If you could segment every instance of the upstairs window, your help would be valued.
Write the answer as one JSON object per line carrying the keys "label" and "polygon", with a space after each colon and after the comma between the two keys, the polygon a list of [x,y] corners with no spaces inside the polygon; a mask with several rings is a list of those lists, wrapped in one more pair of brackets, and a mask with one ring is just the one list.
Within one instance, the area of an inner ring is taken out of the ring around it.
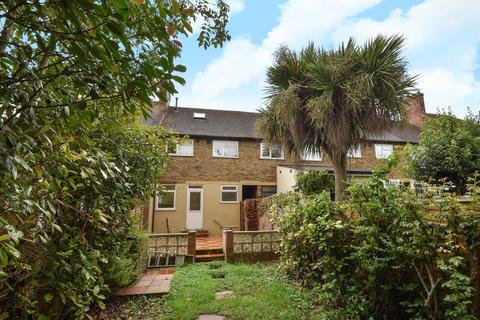
{"label": "upstairs window", "polygon": [[301,160],[308,161],[322,161],[322,156],[321,152],[316,152],[308,151],[304,150],[301,155]]}
{"label": "upstairs window", "polygon": [[393,154],[393,145],[389,144],[375,144],[375,155],[377,159],[383,159],[387,158]]}
{"label": "upstairs window", "polygon": [[213,141],[212,156],[215,157],[236,158],[238,158],[238,141],[225,141],[215,140]]}
{"label": "upstairs window", "polygon": [[260,158],[263,159],[284,159],[284,150],[282,145],[279,145],[275,144],[269,145],[265,143],[261,143],[260,146]]}
{"label": "upstairs window", "polygon": [[348,153],[348,157],[355,158],[360,158],[362,157],[361,146],[362,145],[358,144],[356,145],[351,147],[351,148]]}
{"label": "upstairs window", "polygon": [[162,185],[162,191],[158,192],[156,202],[156,209],[159,210],[175,210],[175,204],[176,194],[175,185]]}
{"label": "upstairs window", "polygon": [[225,185],[221,186],[221,202],[224,203],[234,203],[238,202],[238,186],[234,185]]}
{"label": "upstairs window", "polygon": [[176,144],[173,148],[168,149],[170,155],[181,156],[193,156],[193,145],[194,143],[192,139],[187,139],[189,140],[186,140],[180,144]]}

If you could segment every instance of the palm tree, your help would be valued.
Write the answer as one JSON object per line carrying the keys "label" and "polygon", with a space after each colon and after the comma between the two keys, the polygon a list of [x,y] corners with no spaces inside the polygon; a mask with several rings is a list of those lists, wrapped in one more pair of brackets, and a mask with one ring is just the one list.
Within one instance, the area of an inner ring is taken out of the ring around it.
{"label": "palm tree", "polygon": [[267,69],[267,106],[260,110],[261,114],[256,127],[264,136],[267,143],[282,143],[293,158],[298,159],[302,151],[326,153],[332,162],[335,175],[335,197],[337,201],[342,199],[346,185],[347,152],[365,138],[366,133],[381,133],[393,124],[405,119],[406,105],[414,90],[416,76],[410,76],[407,71],[407,62],[402,56],[404,41],[402,36],[395,35],[390,37],[378,36],[368,41],[362,46],[357,45],[353,39],[335,49],[326,50],[310,44],[298,53],[285,47],[278,48],[274,56],[274,64]]}

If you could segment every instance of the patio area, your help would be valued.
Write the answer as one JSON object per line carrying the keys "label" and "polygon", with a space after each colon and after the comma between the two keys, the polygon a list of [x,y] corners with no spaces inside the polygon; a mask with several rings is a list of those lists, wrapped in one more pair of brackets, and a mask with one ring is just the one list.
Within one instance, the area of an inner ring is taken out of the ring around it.
{"label": "patio area", "polygon": [[155,268],[153,269],[148,269],[144,272],[143,276],[138,279],[135,283],[127,287],[121,288],[116,291],[113,295],[122,296],[140,295],[149,294],[165,294],[169,292],[170,288],[171,281],[175,273],[175,268]]}

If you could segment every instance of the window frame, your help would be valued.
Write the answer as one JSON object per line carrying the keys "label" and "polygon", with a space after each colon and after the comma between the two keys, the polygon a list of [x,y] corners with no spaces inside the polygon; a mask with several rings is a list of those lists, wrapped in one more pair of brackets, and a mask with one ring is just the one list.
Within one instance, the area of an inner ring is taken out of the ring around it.
{"label": "window frame", "polygon": [[[394,145],[392,144],[374,144],[375,154],[375,158],[378,159],[386,159],[392,155],[394,151]],[[391,151],[390,155],[386,156],[383,155],[383,147],[386,147],[384,146],[389,146],[391,147]],[[381,156],[377,151],[377,147],[381,148]]]}
{"label": "window frame", "polygon": [[[359,143],[355,145],[355,149],[350,149],[348,152],[347,156],[351,158],[362,158],[362,151],[361,144]],[[354,150],[359,152],[358,153],[358,154],[353,152]]]}
{"label": "window frame", "polygon": [[162,184],[161,187],[173,186],[175,188],[172,190],[162,190],[162,193],[168,192],[169,193],[173,193],[173,207],[165,208],[159,208],[160,198],[162,195],[157,191],[156,195],[155,204],[155,211],[175,211],[176,209],[176,184]]}
{"label": "window frame", "polygon": [[[191,143],[192,150],[191,154],[187,155],[181,154],[178,153],[179,147],[182,144],[176,143],[175,146],[175,153],[170,153],[168,154],[172,156],[185,157],[193,157],[194,155],[194,139],[187,139],[183,142],[185,143],[186,141],[190,141]],[[168,152],[168,148],[167,146],[167,150]]]}
{"label": "window frame", "polygon": [[[238,185],[221,185],[220,190],[220,203],[224,203],[228,204],[229,203],[239,203],[239,196],[238,191],[239,193],[239,189]],[[223,194],[224,192],[231,193],[235,193],[236,195],[236,200],[234,201],[224,201],[223,198]],[[224,187],[235,187],[235,191],[231,190],[223,190]]]}
{"label": "window frame", "polygon": [[318,154],[320,156],[317,158],[311,157],[313,158],[309,159],[305,156],[308,155],[312,155],[312,156],[316,155],[317,153],[307,152],[305,150],[301,152],[300,159],[303,161],[315,161],[320,162],[318,161],[323,161],[323,154],[324,153],[320,152]]}
{"label": "window frame", "polygon": [[[239,158],[239,145],[238,141],[234,140],[213,140],[212,143],[212,157],[219,158],[231,158],[235,159]],[[224,146],[222,151],[223,151],[221,156],[215,154],[215,144],[218,143],[235,143],[236,147],[236,151],[237,155],[235,156],[225,156],[225,150]]]}
{"label": "window frame", "polygon": [[[277,144],[274,146],[279,146],[281,150],[281,156],[280,158],[272,157],[272,146],[274,145],[267,145],[266,143],[262,142],[260,144],[260,159],[269,160],[284,160],[285,158],[284,146],[282,145]],[[268,146],[269,156],[264,156],[263,153],[264,149],[267,148]]]}

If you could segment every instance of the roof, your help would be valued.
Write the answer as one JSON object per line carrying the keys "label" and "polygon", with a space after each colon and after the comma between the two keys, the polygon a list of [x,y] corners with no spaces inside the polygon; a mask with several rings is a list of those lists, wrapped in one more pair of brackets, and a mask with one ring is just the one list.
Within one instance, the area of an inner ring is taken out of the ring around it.
{"label": "roof", "polygon": [[[181,134],[192,136],[202,136],[217,137],[261,139],[261,135],[256,134],[255,129],[255,123],[259,115],[257,112],[248,112],[225,110],[218,110],[180,107],[176,108],[170,107],[167,110],[167,115],[162,125]],[[193,112],[198,113],[206,113],[205,119],[193,119]]]}
{"label": "roof", "polygon": [[[228,138],[262,139],[262,135],[255,132],[255,123],[260,114],[257,112],[249,112],[226,110],[221,110],[194,108],[178,107],[179,108],[168,107],[165,118],[163,113],[154,111],[151,115],[151,119],[146,120],[145,123],[151,125],[158,125],[161,121],[163,126],[176,132],[183,135]],[[391,129],[381,134],[368,134],[366,140],[371,141],[402,143],[418,143],[420,129],[410,124],[401,125],[396,125]],[[205,113],[205,119],[194,119],[193,113]]]}

